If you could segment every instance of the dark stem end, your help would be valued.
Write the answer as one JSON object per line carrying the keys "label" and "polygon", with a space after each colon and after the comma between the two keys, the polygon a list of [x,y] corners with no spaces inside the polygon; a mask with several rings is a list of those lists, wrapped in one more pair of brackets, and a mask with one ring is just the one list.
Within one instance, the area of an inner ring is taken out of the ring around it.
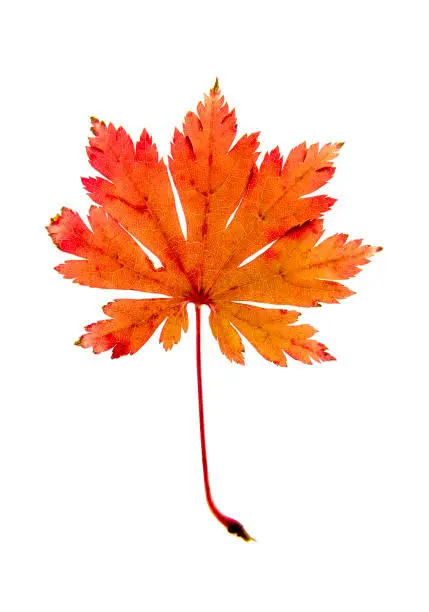
{"label": "dark stem end", "polygon": [[230,521],[227,527],[228,532],[241,538],[245,541],[256,541],[245,529],[243,525],[234,519],[230,519]]}

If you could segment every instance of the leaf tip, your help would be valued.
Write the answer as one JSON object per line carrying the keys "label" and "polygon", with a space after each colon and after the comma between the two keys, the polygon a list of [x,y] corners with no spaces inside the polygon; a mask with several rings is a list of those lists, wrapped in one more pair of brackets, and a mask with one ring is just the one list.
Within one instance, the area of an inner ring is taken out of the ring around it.
{"label": "leaf tip", "polygon": [[219,85],[219,81],[217,76],[214,83],[214,84],[210,91],[210,92],[212,95],[216,95],[218,94],[220,90]]}
{"label": "leaf tip", "polygon": [[98,126],[102,126],[104,127],[106,125],[105,122],[100,120],[94,116],[90,116],[91,127],[90,130],[94,135],[97,135],[97,128]]}
{"label": "leaf tip", "polygon": [[55,216],[51,217],[50,221],[50,225],[56,224],[58,223],[61,216],[61,213],[57,213]]}

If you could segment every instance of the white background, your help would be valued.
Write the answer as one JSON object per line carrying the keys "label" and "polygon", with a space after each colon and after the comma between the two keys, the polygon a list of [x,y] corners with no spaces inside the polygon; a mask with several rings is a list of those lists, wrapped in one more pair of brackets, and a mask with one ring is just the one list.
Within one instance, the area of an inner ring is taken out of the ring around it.
{"label": "white background", "polygon": [[[9,3],[2,17],[1,205],[2,235],[2,405],[0,415],[0,608],[4,612],[268,611],[273,612],[428,612],[429,543],[427,353],[427,205],[428,148],[427,31],[423,2],[202,2],[40,2]],[[304,311],[302,321],[314,324],[338,361],[309,367],[293,361],[287,369],[276,368],[248,349],[246,368],[231,364],[221,355],[205,323],[203,352],[209,452],[214,497],[223,511],[241,520],[259,543],[247,544],[231,536],[213,519],[205,504],[200,463],[194,359],[194,322],[180,346],[165,354],[155,338],[136,355],[114,361],[73,346],[85,324],[103,318],[100,307],[122,292],[83,288],[63,279],[51,269],[65,258],[51,244],[44,227],[64,204],[85,214],[90,206],[79,179],[91,174],[85,152],[90,114],[124,126],[135,138],[146,126],[165,157],[174,128],[212,85],[217,74],[228,102],[237,109],[240,133],[261,130],[261,152],[278,144],[284,153],[300,142],[346,140],[327,194],[340,199],[327,217],[327,232],[343,231],[386,249],[349,285],[358,293],[341,304]]]}

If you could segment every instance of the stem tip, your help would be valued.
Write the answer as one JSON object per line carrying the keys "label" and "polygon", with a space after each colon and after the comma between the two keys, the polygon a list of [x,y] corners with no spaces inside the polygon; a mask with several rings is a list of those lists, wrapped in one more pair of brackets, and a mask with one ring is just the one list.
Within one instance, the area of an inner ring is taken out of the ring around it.
{"label": "stem tip", "polygon": [[246,541],[256,541],[245,529],[243,525],[237,521],[233,520],[231,520],[231,521],[227,527],[228,532],[241,538]]}

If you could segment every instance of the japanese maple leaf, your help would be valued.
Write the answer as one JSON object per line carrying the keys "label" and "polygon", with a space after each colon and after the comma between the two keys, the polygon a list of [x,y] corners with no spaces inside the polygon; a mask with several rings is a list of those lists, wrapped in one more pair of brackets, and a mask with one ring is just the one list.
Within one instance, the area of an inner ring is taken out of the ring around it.
{"label": "japanese maple leaf", "polygon": [[[257,166],[258,133],[244,135],[234,143],[237,131],[235,112],[223,101],[217,81],[195,113],[186,114],[182,132],[175,130],[168,166],[186,218],[187,234],[182,234],[168,170],[146,130],[135,145],[125,130],[92,118],[92,133],[87,150],[91,165],[101,176],[83,179],[83,184],[94,203],[89,212],[89,226],[72,210],[64,207],[47,228],[54,243],[60,250],[79,257],[55,267],[64,277],[91,287],[154,293],[164,296],[156,299],[117,299],[102,309],[109,318],[89,325],[77,344],[96,353],[112,350],[112,358],[136,353],[163,323],[160,340],[166,350],[171,349],[188,329],[188,304],[195,304],[197,332],[196,349],[200,428],[205,490],[208,504],[215,517],[232,533],[246,540],[252,540],[241,523],[219,511],[212,498],[209,481],[205,438],[201,370],[201,305],[207,305],[210,310],[209,323],[222,352],[231,361],[244,364],[243,335],[264,358],[280,366],[287,366],[287,355],[306,364],[333,360],[325,345],[312,338],[316,330],[308,324],[295,325],[300,313],[282,307],[268,308],[264,305],[313,307],[336,302],[354,293],[337,281],[353,277],[379,248],[363,245],[361,240],[349,240],[346,234],[336,234],[321,241],[323,233],[322,216],[336,201],[325,195],[310,195],[327,183],[334,173],[333,163],[343,143],[307,146],[304,142],[292,150],[284,162],[278,148],[266,154]],[[139,243],[160,259],[162,266],[157,268]],[[262,306],[250,305],[243,302],[257,302]]]}

